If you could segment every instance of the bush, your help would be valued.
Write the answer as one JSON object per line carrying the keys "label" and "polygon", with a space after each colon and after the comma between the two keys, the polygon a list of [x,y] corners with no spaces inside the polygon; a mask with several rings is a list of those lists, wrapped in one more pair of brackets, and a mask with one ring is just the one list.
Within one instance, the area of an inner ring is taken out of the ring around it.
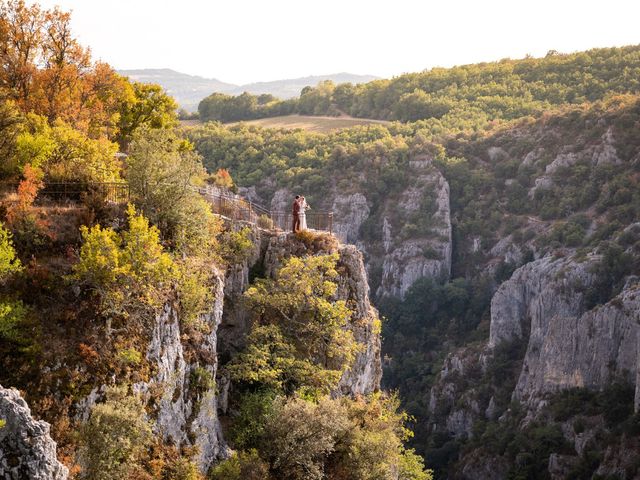
{"label": "bush", "polygon": [[271,413],[273,407],[273,403],[277,395],[275,391],[271,390],[260,390],[253,392],[247,392],[242,395],[237,414],[234,418],[230,431],[229,437],[234,447],[241,450],[258,447],[263,436],[266,420]]}
{"label": "bush", "polygon": [[178,269],[170,255],[165,252],[159,240],[159,230],[154,226],[150,226],[148,220],[142,215],[137,213],[133,206],[129,205],[127,212],[129,221],[128,229],[119,234],[109,228],[103,228],[97,225],[90,229],[84,226],[81,228],[82,242],[79,261],[73,268],[73,280],[96,291],[100,297],[102,313],[109,319],[120,316],[125,316],[128,312],[141,308],[157,308],[164,299],[165,289],[178,279]]}
{"label": "bush", "polygon": [[142,360],[142,354],[134,348],[128,348],[121,350],[117,353],[117,357],[120,363],[124,366],[136,366],[140,364]]}
{"label": "bush", "polygon": [[208,480],[268,480],[272,478],[269,474],[268,465],[261,459],[256,450],[253,449],[246,452],[242,451],[236,453],[228,459],[223,461],[211,469],[208,476]]}
{"label": "bush", "polygon": [[6,280],[9,276],[22,270],[22,266],[20,261],[16,255],[12,240],[12,235],[8,230],[4,228],[4,226],[0,221],[0,282]]}
{"label": "bush", "polygon": [[2,340],[23,346],[29,343],[30,337],[25,330],[25,323],[27,315],[27,309],[21,301],[17,300],[4,300],[0,302],[0,337]]}
{"label": "bush", "polygon": [[254,244],[252,238],[252,231],[250,227],[244,227],[239,230],[230,230],[224,233],[221,240],[220,250],[223,260],[229,265],[235,265],[242,264],[251,254],[254,248]]}
{"label": "bush", "polygon": [[272,219],[268,216],[265,214],[263,214],[258,217],[257,222],[258,227],[267,230],[273,230],[274,228],[274,223]]}
{"label": "bush", "polygon": [[151,425],[146,418],[146,413],[140,399],[127,393],[125,387],[112,387],[107,390],[107,399],[105,403],[94,405],[88,422],[81,426],[79,433],[79,463],[83,468],[81,477],[93,480],[125,480],[131,478],[131,473],[140,466],[145,451],[152,441],[152,434]]}

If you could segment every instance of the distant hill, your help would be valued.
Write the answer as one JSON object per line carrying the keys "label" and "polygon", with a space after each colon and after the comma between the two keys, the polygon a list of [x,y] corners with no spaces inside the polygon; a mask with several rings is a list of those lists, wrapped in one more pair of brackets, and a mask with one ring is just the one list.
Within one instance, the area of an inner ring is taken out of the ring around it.
{"label": "distant hill", "polygon": [[230,93],[239,87],[233,84],[223,82],[216,79],[210,79],[202,77],[185,74],[169,69],[139,69],[137,70],[121,70],[117,73],[128,77],[132,80],[144,83],[153,83],[161,85],[171,96],[173,96],[181,107],[189,111],[196,111],[199,101],[213,92],[217,92]]}
{"label": "distant hill", "polygon": [[305,86],[316,86],[320,81],[331,80],[337,83],[365,83],[378,78],[370,75],[358,75],[346,73],[339,73],[330,75],[312,76],[293,79],[288,79],[265,82],[260,82],[243,85],[235,85],[218,80],[185,74],[169,69],[139,69],[135,70],[119,70],[120,74],[128,77],[132,80],[147,83],[155,83],[161,85],[169,94],[173,96],[181,107],[189,111],[196,111],[199,101],[212,93],[217,92],[237,95],[246,91],[255,94],[269,93],[281,99],[297,97]]}
{"label": "distant hill", "polygon": [[307,86],[316,86],[320,81],[330,80],[337,84],[340,83],[351,83],[355,84],[364,83],[380,78],[369,75],[358,75],[347,73],[336,73],[338,74],[315,76],[311,76],[294,79],[289,79],[266,82],[259,82],[240,86],[233,94],[240,94],[246,91],[253,94],[260,94],[269,93],[279,98],[284,99],[298,97],[302,89]]}

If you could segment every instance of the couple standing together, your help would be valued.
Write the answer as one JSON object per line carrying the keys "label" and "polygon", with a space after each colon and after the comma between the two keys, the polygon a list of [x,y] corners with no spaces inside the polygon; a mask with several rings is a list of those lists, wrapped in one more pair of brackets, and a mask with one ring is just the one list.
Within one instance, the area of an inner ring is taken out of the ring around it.
{"label": "couple standing together", "polygon": [[293,221],[292,230],[294,233],[303,230],[307,230],[306,215],[306,210],[311,208],[308,205],[304,196],[296,195],[293,203],[292,210]]}

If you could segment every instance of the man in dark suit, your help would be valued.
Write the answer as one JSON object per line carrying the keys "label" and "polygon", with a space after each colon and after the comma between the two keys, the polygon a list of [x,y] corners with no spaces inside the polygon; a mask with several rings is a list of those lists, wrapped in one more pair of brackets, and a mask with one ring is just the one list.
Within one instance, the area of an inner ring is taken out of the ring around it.
{"label": "man in dark suit", "polygon": [[292,207],[292,215],[293,217],[292,230],[294,233],[298,231],[300,227],[300,212],[301,208],[300,201],[300,196],[296,194]]}

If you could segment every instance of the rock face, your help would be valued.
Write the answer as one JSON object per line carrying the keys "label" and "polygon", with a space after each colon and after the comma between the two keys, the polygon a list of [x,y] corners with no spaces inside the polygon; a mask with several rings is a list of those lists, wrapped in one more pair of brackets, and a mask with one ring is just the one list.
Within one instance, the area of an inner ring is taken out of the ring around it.
{"label": "rock face", "polygon": [[162,393],[157,403],[156,429],[163,438],[176,446],[191,445],[198,448],[197,465],[205,472],[214,461],[228,456],[228,449],[223,438],[217,415],[217,399],[215,385],[207,385],[203,392],[194,382],[196,371],[200,376],[206,373],[213,381],[217,372],[217,330],[222,318],[224,280],[221,273],[216,272],[214,289],[215,301],[212,310],[200,318],[209,330],[199,346],[198,356],[207,360],[188,362],[185,358],[185,350],[181,340],[180,323],[177,310],[168,303],[157,317],[146,357],[156,368],[156,374],[150,382],[136,385],[136,389],[149,401],[150,392],[159,388]]}
{"label": "rock face", "polygon": [[[382,276],[381,283],[376,293],[379,297],[386,296],[395,296],[402,297],[416,280],[425,277],[441,281],[449,279],[451,272],[451,256],[452,252],[449,195],[449,184],[439,171],[429,169],[427,173],[419,175],[416,186],[402,193],[400,200],[396,205],[388,205],[383,218],[383,242],[385,255],[382,266]],[[400,226],[395,217],[410,218],[414,215],[418,217],[426,216],[429,220],[430,226],[428,230],[405,239],[407,226]],[[430,211],[423,212],[425,195],[431,196]]]}
{"label": "rock face", "polygon": [[351,369],[345,372],[339,384],[339,388],[343,394],[367,394],[379,389],[382,374],[381,365],[381,350],[380,321],[378,313],[369,301],[368,286],[362,255],[354,245],[344,245],[339,250],[340,258],[338,266],[342,272],[338,285],[337,298],[347,301],[355,313],[351,321],[351,328],[357,341],[364,345],[364,350],[357,355],[354,364]]}
{"label": "rock face", "polygon": [[349,195],[337,195],[334,197],[332,209],[334,213],[334,233],[341,242],[353,244],[360,244],[360,228],[364,222],[369,217],[370,211],[366,197],[361,193],[354,193]]}
{"label": "rock face", "polygon": [[[364,350],[357,355],[352,369],[346,372],[340,383],[340,391],[345,394],[357,394],[368,393],[379,389],[381,376],[381,351],[380,326],[378,314],[369,299],[369,288],[362,255],[354,245],[341,245],[338,250],[339,256],[338,268],[341,274],[338,280],[337,299],[346,300],[355,313],[349,325],[357,341],[364,345]],[[225,287],[225,305],[222,324],[220,326],[221,339],[224,339],[220,352],[225,357],[231,355],[241,348],[250,327],[250,316],[244,307],[240,297],[249,285],[249,270],[258,270],[261,276],[273,276],[283,260],[292,255],[305,254],[305,247],[291,234],[275,234],[256,231],[254,240],[256,247],[249,257],[227,281]]]}
{"label": "rock face", "polygon": [[[570,250],[562,257],[547,256],[531,262],[517,269],[508,280],[501,284],[492,298],[489,343],[462,347],[449,354],[429,394],[428,412],[432,419],[432,432],[442,432],[461,440],[472,437],[477,421],[507,422],[511,416],[503,396],[502,405],[481,386],[487,384],[487,375],[500,348],[521,345],[527,349],[509,350],[525,353],[509,353],[514,374],[514,387],[508,387],[507,394],[524,406],[524,424],[536,419],[548,420],[545,408],[550,394],[573,387],[601,390],[620,378],[635,386],[635,410],[640,410],[640,283],[637,277],[629,276],[621,292],[604,304],[589,309],[586,292],[595,285],[594,267],[601,259],[598,255],[592,254],[578,260]],[[607,431],[602,415],[589,417],[577,410],[583,428],[576,431],[574,417],[560,425],[563,436],[576,452],[554,452],[549,458],[548,471],[551,478],[565,478],[597,440],[598,432]],[[458,461],[458,478],[506,478],[510,466],[506,459],[488,456],[480,451],[470,451]],[[637,438],[623,439],[602,451],[603,459],[596,473],[600,475],[617,475],[621,478],[630,478],[624,473],[638,459]],[[497,468],[479,469],[479,458],[485,459],[483,465],[497,463]]]}
{"label": "rock face", "polygon": [[0,478],[8,480],[66,480],[68,476],[68,469],[56,459],[56,444],[50,436],[50,427],[48,423],[33,419],[28,406],[17,390],[0,387],[0,418],[7,423],[0,429]]}
{"label": "rock face", "polygon": [[491,310],[491,325],[489,346],[494,347],[503,342],[528,337],[528,345],[519,379],[514,394],[515,399],[533,404],[543,394],[571,387],[603,388],[616,377],[623,377],[635,384],[638,370],[638,336],[640,332],[640,291],[635,283],[628,284],[620,294],[605,305],[586,311],[583,292],[595,281],[590,269],[598,259],[592,256],[581,264],[570,258],[554,259],[548,256],[519,268],[509,280],[502,284],[492,299]]}

